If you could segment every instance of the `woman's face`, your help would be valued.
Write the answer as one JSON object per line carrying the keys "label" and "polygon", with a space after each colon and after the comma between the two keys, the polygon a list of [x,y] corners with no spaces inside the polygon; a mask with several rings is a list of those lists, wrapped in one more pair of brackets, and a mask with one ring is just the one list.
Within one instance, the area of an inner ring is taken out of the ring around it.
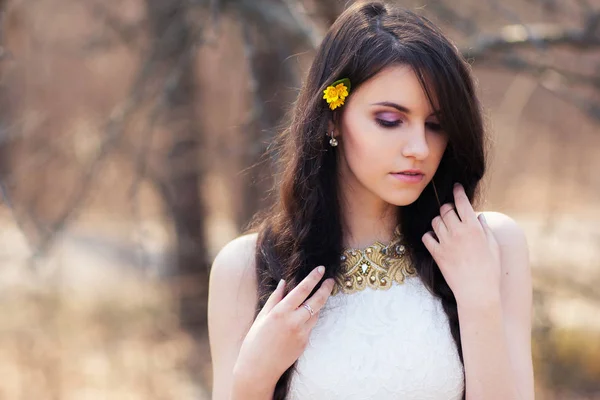
{"label": "woman's face", "polygon": [[[364,189],[388,203],[399,206],[407,205],[415,202],[435,174],[448,142],[448,136],[441,129],[437,118],[417,77],[411,67],[404,66],[396,66],[386,68],[351,93],[345,105],[341,121],[341,129],[336,132],[341,140],[339,148],[341,184],[350,186],[353,191]],[[400,173],[409,170],[421,174],[416,176]]]}

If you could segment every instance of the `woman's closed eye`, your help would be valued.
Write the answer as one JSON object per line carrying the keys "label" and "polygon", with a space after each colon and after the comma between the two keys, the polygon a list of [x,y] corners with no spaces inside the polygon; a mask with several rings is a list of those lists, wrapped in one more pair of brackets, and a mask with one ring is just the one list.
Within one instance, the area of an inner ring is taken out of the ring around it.
{"label": "woman's closed eye", "polygon": [[[396,127],[402,123],[403,121],[399,119],[392,119],[376,118],[376,123],[385,128],[392,128]],[[439,123],[431,122],[427,122],[426,127],[435,132],[439,132],[443,130],[441,125]]]}
{"label": "woman's closed eye", "polygon": [[439,123],[433,122],[427,122],[426,125],[430,129],[433,131],[434,131],[438,132],[443,130],[441,125]]}
{"label": "woman's closed eye", "polygon": [[375,115],[375,120],[377,124],[385,128],[392,128],[399,125],[403,122],[400,117],[397,113],[389,112],[380,112]]}
{"label": "woman's closed eye", "polygon": [[376,118],[376,123],[385,128],[392,128],[398,126],[402,121],[398,119],[394,120],[383,119],[381,118]]}

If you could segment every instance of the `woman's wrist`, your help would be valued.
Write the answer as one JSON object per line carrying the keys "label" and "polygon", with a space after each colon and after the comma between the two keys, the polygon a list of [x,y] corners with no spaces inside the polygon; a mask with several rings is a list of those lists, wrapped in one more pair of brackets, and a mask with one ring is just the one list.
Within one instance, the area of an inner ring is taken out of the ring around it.
{"label": "woman's wrist", "polygon": [[279,380],[261,373],[255,369],[241,366],[237,364],[236,365],[233,372],[232,393],[231,400],[272,400],[277,380]]}
{"label": "woman's wrist", "polygon": [[456,297],[457,303],[457,308],[460,315],[462,311],[467,312],[476,311],[480,311],[487,312],[491,309],[495,309],[501,306],[501,296],[499,292],[490,292],[477,296],[473,296],[465,298]]}

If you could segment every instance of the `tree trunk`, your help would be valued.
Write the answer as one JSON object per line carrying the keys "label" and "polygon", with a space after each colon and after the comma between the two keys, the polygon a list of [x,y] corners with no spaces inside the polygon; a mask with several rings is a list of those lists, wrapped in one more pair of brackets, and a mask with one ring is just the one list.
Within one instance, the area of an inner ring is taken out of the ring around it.
{"label": "tree trunk", "polygon": [[199,128],[195,122],[194,110],[196,83],[194,69],[196,54],[195,48],[197,27],[192,25],[187,17],[189,5],[185,0],[146,0],[150,27],[153,57],[159,75],[154,81],[164,83],[163,104],[158,122],[161,132],[168,132],[169,138],[160,138],[168,147],[166,154],[161,160],[163,167],[159,184],[163,199],[173,221],[176,238],[176,255],[173,278],[179,303],[179,314],[182,327],[198,341],[204,341],[207,331],[208,260],[204,232],[205,211],[200,194],[201,190],[202,171],[199,165],[201,144]]}
{"label": "tree trunk", "polygon": [[248,182],[244,187],[243,199],[238,217],[238,226],[243,227],[250,221],[255,213],[268,207],[274,199],[269,193],[273,185],[273,164],[265,157],[267,148],[273,141],[279,130],[285,128],[281,124],[289,106],[297,94],[293,88],[300,86],[298,74],[294,69],[294,63],[288,60],[294,52],[297,38],[282,38],[283,32],[279,29],[264,25],[261,21],[248,18],[241,21],[244,25],[244,39],[249,70],[252,81],[253,119],[247,129],[245,161],[246,166],[251,167],[248,172],[249,177]]}

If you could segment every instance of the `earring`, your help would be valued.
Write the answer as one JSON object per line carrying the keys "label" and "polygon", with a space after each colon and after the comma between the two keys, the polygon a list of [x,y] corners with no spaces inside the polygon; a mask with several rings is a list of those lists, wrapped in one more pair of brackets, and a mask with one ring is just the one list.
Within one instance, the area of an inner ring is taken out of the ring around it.
{"label": "earring", "polygon": [[333,136],[334,132],[332,129],[331,134],[331,138],[329,142],[332,147],[336,147],[338,144],[338,143],[337,139]]}

